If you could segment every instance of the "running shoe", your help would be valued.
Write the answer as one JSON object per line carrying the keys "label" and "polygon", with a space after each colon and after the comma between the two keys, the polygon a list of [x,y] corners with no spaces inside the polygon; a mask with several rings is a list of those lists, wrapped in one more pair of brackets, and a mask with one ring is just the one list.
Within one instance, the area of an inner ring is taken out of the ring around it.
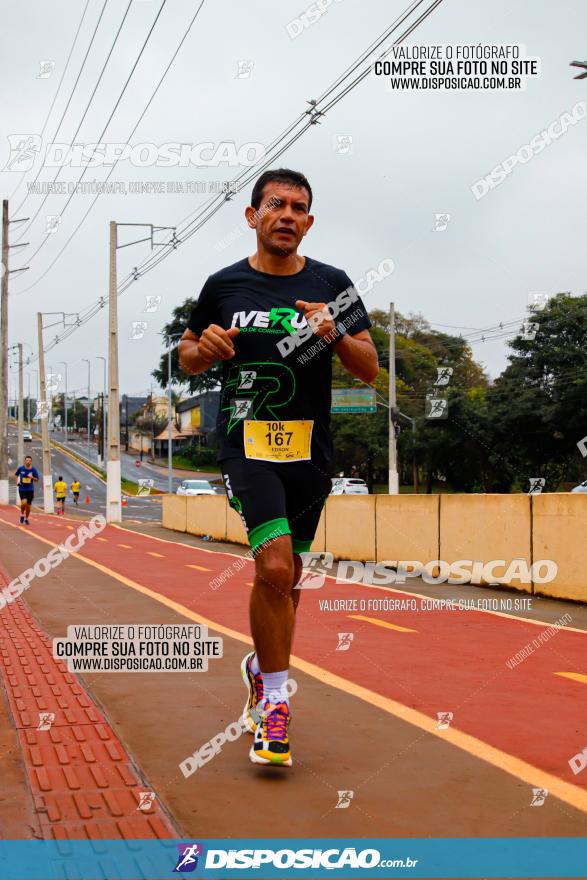
{"label": "running shoe", "polygon": [[25,517],[24,524],[29,525],[29,520],[30,519],[26,518]]}
{"label": "running shoe", "polygon": [[20,518],[20,524],[24,524],[25,521],[25,517],[21,515]]}
{"label": "running shoe", "polygon": [[257,704],[263,699],[263,681],[260,673],[254,674],[251,667],[252,662],[255,652],[251,652],[244,657],[241,664],[241,674],[248,693],[247,701],[243,711],[243,716],[249,732],[253,735],[259,723],[260,715],[256,708]]}
{"label": "running shoe", "polygon": [[250,760],[254,763],[281,766],[292,766],[292,760],[288,735],[288,730],[291,719],[291,715],[288,704],[284,702],[273,704],[267,699],[263,705],[260,720],[255,733],[254,743],[249,753]]}

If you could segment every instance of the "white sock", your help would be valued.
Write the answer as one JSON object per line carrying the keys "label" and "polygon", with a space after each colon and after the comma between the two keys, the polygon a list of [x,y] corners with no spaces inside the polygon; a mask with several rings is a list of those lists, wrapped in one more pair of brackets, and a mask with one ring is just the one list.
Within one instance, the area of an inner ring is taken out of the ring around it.
{"label": "white sock", "polygon": [[271,673],[262,673],[264,692],[263,701],[268,699],[271,703],[284,702],[289,703],[288,694],[285,686],[288,680],[289,674],[289,669]]}
{"label": "white sock", "polygon": [[257,655],[258,654],[254,653],[251,662],[251,671],[252,671],[254,675],[260,674],[260,669]]}

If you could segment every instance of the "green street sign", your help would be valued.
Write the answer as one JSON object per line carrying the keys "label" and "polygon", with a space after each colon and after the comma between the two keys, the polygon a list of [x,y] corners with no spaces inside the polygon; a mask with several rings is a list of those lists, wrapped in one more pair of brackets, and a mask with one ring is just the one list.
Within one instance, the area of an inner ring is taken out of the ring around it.
{"label": "green street sign", "polygon": [[376,412],[376,396],[375,389],[366,387],[358,387],[356,388],[336,388],[332,389],[331,413],[372,413]]}

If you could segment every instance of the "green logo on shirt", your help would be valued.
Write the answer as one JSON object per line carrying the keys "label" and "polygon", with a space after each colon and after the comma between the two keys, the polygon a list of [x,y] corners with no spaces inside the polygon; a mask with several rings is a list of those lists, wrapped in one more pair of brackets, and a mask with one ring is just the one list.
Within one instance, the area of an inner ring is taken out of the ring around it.
{"label": "green logo on shirt", "polygon": [[234,312],[230,327],[239,327],[242,332],[261,332],[294,334],[307,324],[305,317],[292,308],[286,307],[274,307],[267,311],[254,310]]}

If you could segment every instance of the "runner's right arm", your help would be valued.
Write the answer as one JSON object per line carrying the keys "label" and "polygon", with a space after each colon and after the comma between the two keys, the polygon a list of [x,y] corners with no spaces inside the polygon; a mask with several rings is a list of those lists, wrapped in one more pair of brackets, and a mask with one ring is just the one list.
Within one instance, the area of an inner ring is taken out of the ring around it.
{"label": "runner's right arm", "polygon": [[230,360],[235,354],[233,339],[239,333],[239,328],[232,328],[227,331],[215,324],[211,324],[199,336],[187,328],[179,342],[179,355],[180,365],[185,372],[192,375],[204,372],[217,360]]}

